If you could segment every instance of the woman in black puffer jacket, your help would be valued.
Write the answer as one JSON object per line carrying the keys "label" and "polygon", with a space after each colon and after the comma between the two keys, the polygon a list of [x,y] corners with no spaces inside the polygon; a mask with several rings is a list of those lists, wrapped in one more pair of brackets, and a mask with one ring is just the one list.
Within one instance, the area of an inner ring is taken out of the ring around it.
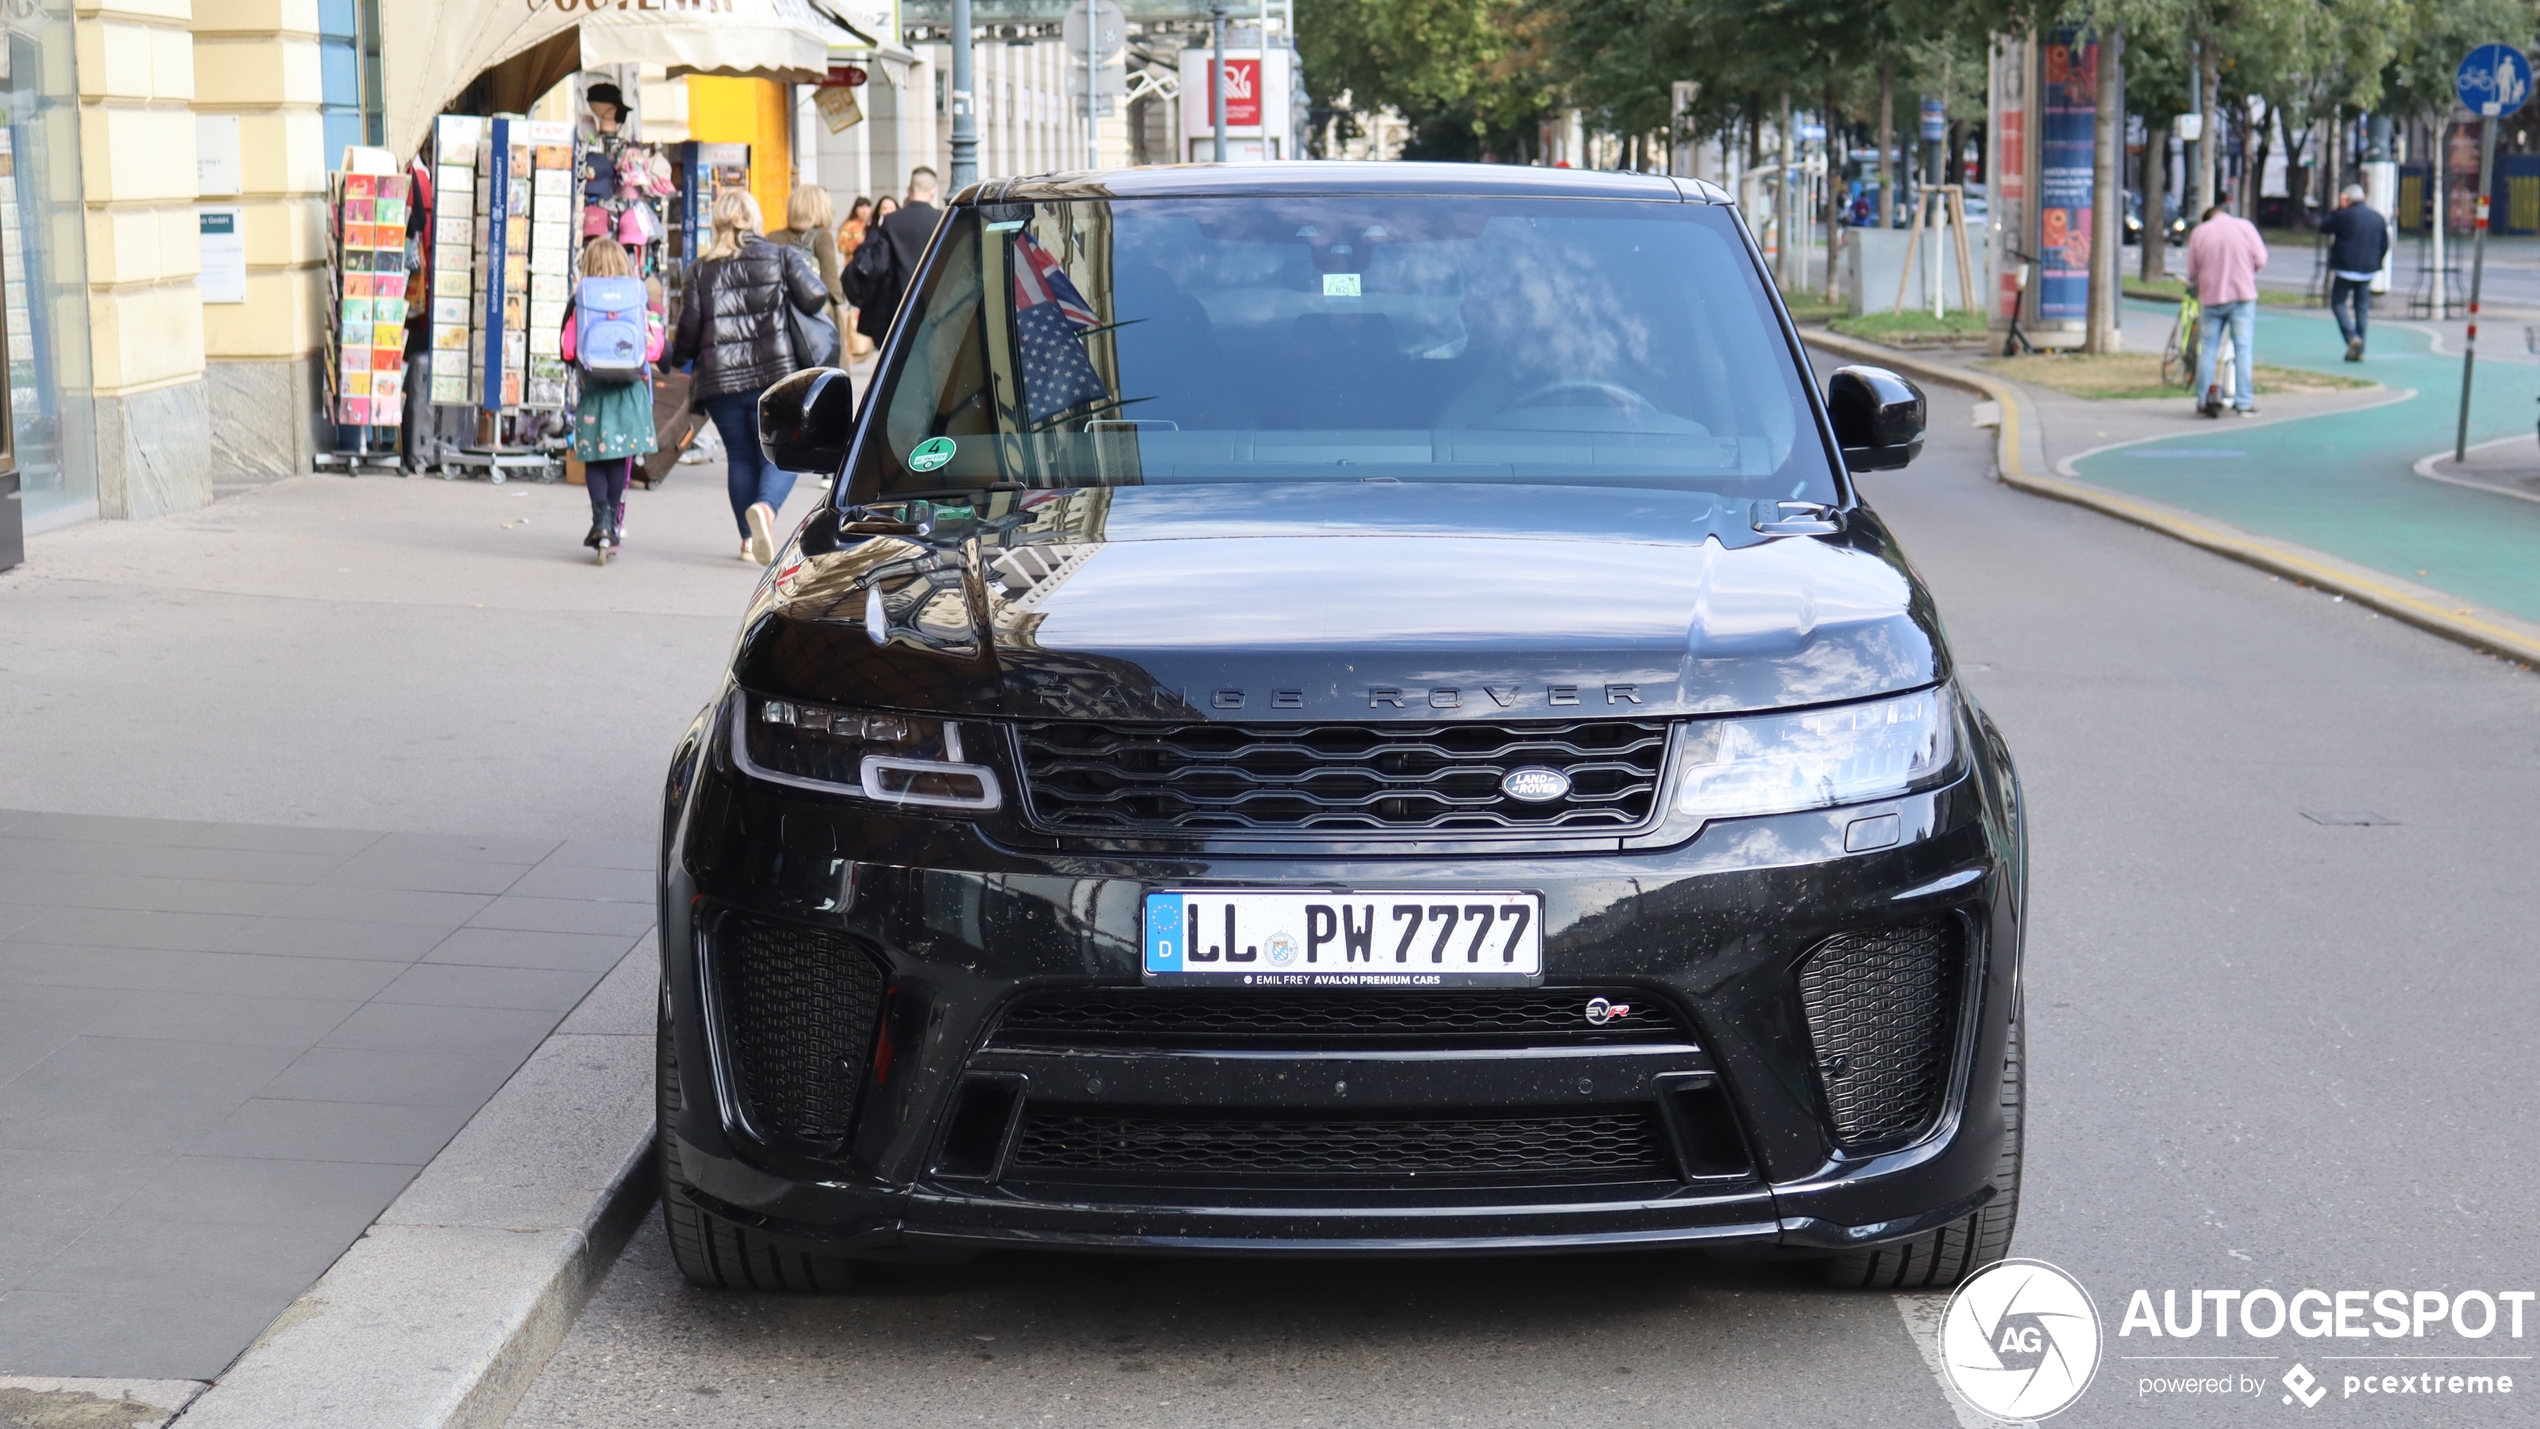
{"label": "woman in black puffer jacket", "polygon": [[675,366],[694,362],[691,400],[713,419],[727,452],[730,501],[743,538],[741,557],[764,565],[773,559],[775,518],[794,485],[796,475],[767,466],[757,437],[756,408],[761,392],[795,370],[791,312],[821,313],[830,299],[822,280],[799,251],[764,240],[760,207],[746,190],[728,189],[715,197],[710,245],[685,276],[681,311],[669,361]]}

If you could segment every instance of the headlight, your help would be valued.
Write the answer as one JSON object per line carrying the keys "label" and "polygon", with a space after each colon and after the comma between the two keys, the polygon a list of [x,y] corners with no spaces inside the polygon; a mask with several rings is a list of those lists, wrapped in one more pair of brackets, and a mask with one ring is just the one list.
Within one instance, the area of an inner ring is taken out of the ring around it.
{"label": "headlight", "polygon": [[734,750],[746,773],[774,782],[855,794],[881,803],[987,811],[1001,806],[1001,790],[993,770],[964,760],[961,725],[951,721],[858,711],[743,694],[734,712]]}
{"label": "headlight", "polygon": [[1706,819],[1782,813],[1861,802],[1901,794],[1943,781],[1951,772],[1955,756],[1953,701],[1945,686],[1904,696],[1806,712],[1705,721],[1688,728],[1674,802],[1677,813]]}

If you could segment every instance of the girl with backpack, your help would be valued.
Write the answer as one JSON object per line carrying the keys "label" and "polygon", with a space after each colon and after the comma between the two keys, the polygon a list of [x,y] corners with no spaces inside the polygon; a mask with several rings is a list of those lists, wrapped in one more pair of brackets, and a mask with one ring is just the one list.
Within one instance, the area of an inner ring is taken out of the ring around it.
{"label": "girl with backpack", "polygon": [[581,395],[574,414],[572,452],[582,462],[594,521],[584,541],[603,565],[624,544],[624,501],[635,459],[657,448],[652,406],[651,364],[661,356],[665,335],[663,321],[625,248],[608,237],[589,240],[582,254],[582,276],[565,316],[561,355],[581,373]]}

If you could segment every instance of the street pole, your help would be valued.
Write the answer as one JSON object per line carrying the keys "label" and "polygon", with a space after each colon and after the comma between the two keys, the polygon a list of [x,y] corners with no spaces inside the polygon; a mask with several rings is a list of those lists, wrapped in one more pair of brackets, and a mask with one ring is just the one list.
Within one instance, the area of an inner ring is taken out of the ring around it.
{"label": "street pole", "polygon": [[2436,155],[2428,178],[2433,196],[2430,239],[2433,273],[2430,310],[2432,318],[2439,321],[2449,318],[2447,239],[2448,235],[2449,125],[2448,121],[2437,130]]}
{"label": "street pole", "polygon": [[972,102],[973,66],[972,11],[971,0],[951,0],[952,52],[951,98],[952,116],[950,194],[957,194],[977,180],[977,144]]}
{"label": "street pole", "polygon": [[1098,40],[1096,32],[1099,0],[1086,0],[1086,48],[1085,59],[1087,70],[1084,101],[1087,132],[1087,166],[1088,170],[1100,168],[1097,108],[1097,86],[1096,63]]}
{"label": "street pole", "polygon": [[2473,269],[2467,307],[2468,319],[2460,407],[2456,434],[2455,463],[2464,462],[2472,392],[2471,380],[2474,367],[2485,240],[2489,226],[2491,179],[2497,130],[2503,116],[2492,113],[2483,118],[2473,244]]}
{"label": "street pole", "polygon": [[1213,37],[1212,69],[1210,83],[1214,162],[1225,163],[1228,157],[1227,128],[1225,105],[1225,34],[1228,9],[1227,0],[1211,0],[1210,9]]}

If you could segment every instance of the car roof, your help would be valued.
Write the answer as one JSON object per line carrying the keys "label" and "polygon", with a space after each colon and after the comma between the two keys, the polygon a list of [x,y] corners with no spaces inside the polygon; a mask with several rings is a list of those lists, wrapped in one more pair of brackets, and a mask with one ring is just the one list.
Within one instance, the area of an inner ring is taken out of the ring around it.
{"label": "car roof", "polygon": [[954,199],[955,204],[1114,198],[1334,194],[1534,197],[1728,203],[1727,193],[1709,182],[1648,174],[1488,164],[1397,162],[1294,161],[1270,163],[1161,165],[994,180],[969,187]]}

